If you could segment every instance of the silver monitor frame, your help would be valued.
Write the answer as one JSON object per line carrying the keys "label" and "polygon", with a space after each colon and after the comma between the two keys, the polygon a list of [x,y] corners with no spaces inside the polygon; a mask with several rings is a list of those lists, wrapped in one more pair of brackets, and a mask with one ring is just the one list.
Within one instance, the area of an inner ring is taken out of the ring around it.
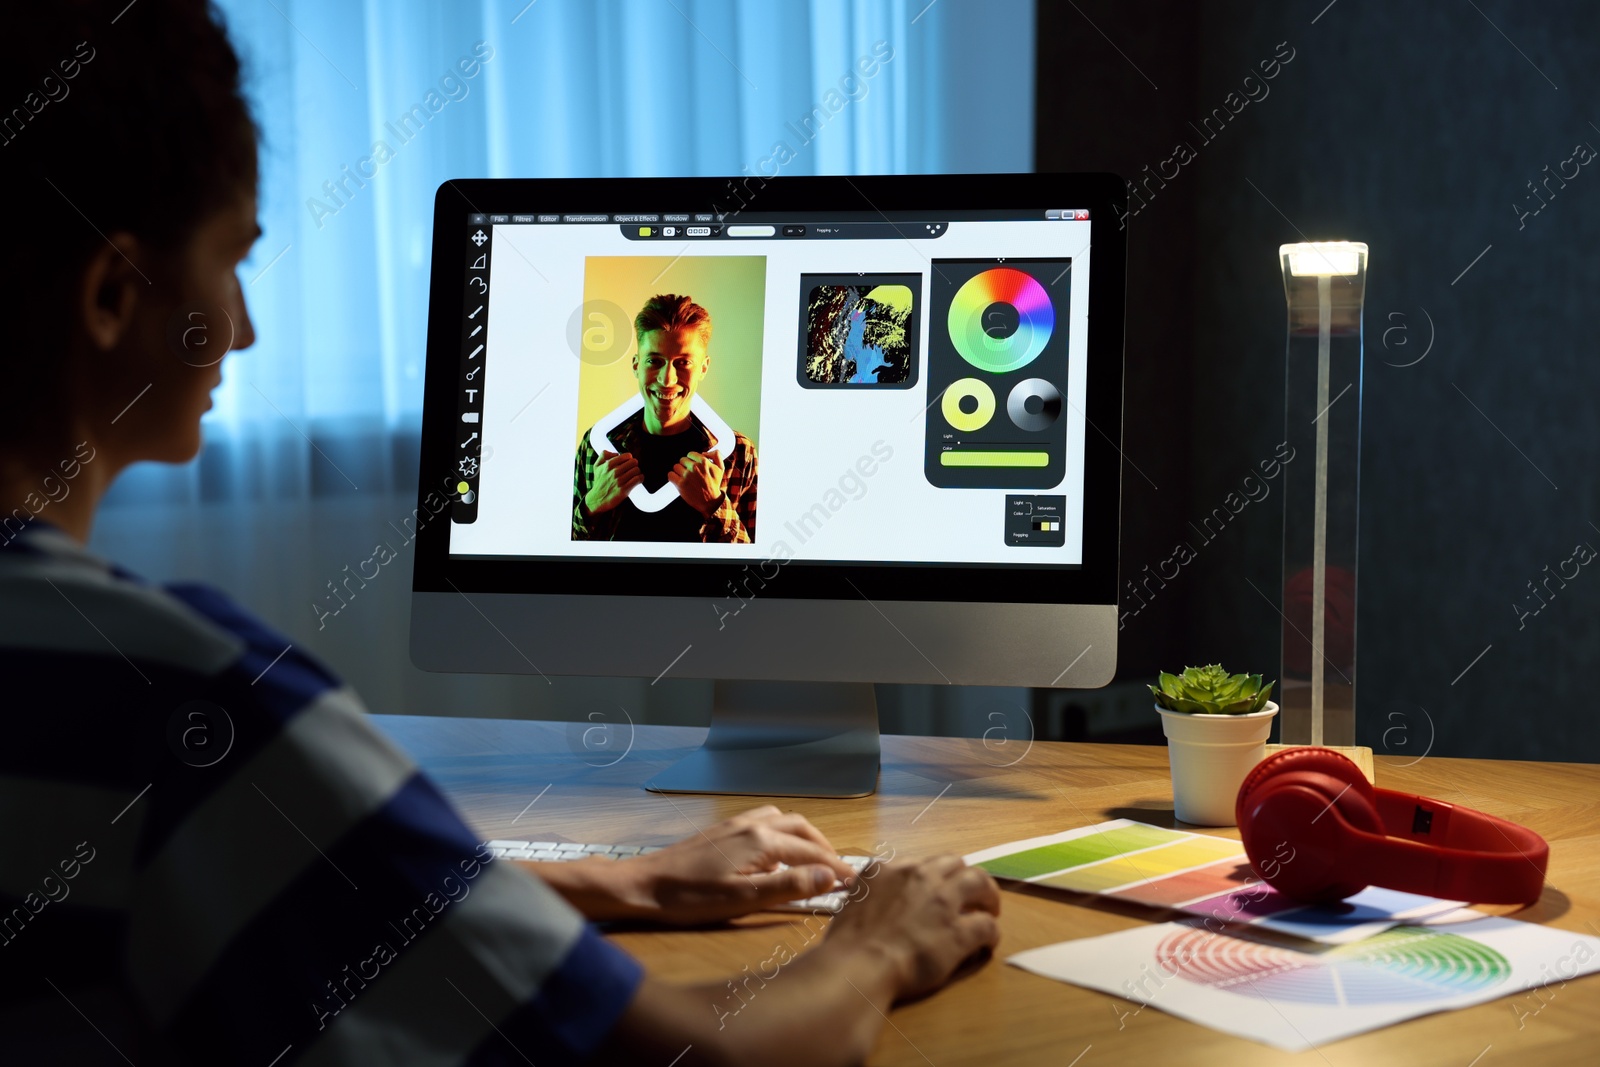
{"label": "silver monitor frame", "polygon": [[[841,196],[845,185],[873,203],[896,204],[898,190],[924,202],[979,202],[1090,205],[1096,214],[1091,299],[1089,402],[1094,430],[1085,443],[1086,477],[1094,473],[1093,494],[1085,493],[1085,564],[1071,581],[1090,591],[1069,601],[1053,596],[1046,573],[992,603],[981,599],[981,571],[972,571],[962,599],[917,599],[944,566],[888,568],[842,563],[837,567],[856,598],[818,595],[806,575],[825,576],[832,565],[800,564],[800,577],[755,593],[729,618],[721,577],[662,562],[684,584],[700,583],[705,595],[643,595],[535,590],[514,562],[448,556],[448,512],[418,531],[411,614],[410,657],[423,670],[447,672],[699,678],[717,679],[711,732],[704,750],[648,783],[652,789],[790,796],[858,796],[873,791],[877,768],[877,721],[871,682],[1090,688],[1106,685],[1115,674],[1118,621],[1116,600],[1122,398],[1122,339],[1126,201],[1124,181],[1112,175],[975,175],[775,179],[761,184],[766,204],[792,204],[813,193]],[[715,194],[724,180],[612,179],[592,182],[499,180],[447,182],[438,193],[419,503],[436,497],[455,417],[453,320],[460,312],[457,212],[525,209],[594,210],[603,203],[657,203],[690,193]],[[846,566],[862,581],[896,571],[899,595],[869,595],[844,573]],[[576,587],[579,575],[618,564],[598,559],[541,571]],[[674,619],[672,627],[620,627],[646,603],[653,616]]]}

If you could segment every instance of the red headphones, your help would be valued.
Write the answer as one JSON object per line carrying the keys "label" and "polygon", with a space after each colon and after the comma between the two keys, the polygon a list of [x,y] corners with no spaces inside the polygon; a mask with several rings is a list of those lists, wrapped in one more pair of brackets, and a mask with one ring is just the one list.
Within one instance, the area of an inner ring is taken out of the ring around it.
{"label": "red headphones", "polygon": [[[1546,840],[1527,828],[1478,811],[1419,796],[1373,787],[1353,761],[1330,748],[1298,747],[1276,752],[1259,763],[1242,783],[1236,803],[1236,819],[1248,857],[1261,879],[1289,897],[1309,902],[1328,902],[1345,898],[1369,886],[1476,903],[1534,903],[1541,894],[1550,851]],[[1288,857],[1281,855],[1284,842],[1292,849]]]}

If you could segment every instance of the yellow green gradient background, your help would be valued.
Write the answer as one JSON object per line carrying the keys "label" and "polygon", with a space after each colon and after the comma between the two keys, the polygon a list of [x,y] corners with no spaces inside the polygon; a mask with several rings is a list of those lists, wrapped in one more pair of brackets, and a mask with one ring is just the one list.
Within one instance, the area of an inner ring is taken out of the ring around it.
{"label": "yellow green gradient background", "polygon": [[626,310],[629,344],[624,356],[605,366],[596,365],[587,357],[580,361],[576,438],[581,439],[596,421],[639,392],[631,362],[638,345],[633,336],[633,318],[654,294],[686,294],[710,312],[712,323],[709,367],[697,391],[726,422],[759,446],[761,371],[763,347],[766,256],[762,256],[623,256],[585,257],[584,302],[608,301]]}

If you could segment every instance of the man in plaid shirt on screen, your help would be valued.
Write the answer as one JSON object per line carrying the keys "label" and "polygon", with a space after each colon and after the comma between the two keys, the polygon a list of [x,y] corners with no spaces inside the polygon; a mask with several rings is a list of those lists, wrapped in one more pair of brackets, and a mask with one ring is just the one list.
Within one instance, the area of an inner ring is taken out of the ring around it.
{"label": "man in plaid shirt on screen", "polygon": [[[684,294],[651,297],[634,322],[639,347],[632,363],[643,401],[642,409],[611,428],[605,437],[617,450],[598,451],[591,442],[591,431],[585,431],[575,460],[572,539],[581,540],[684,541],[714,543],[751,543],[755,535],[757,460],[754,444],[742,434],[732,431],[732,449],[724,459],[718,450],[723,443],[690,409],[695,393],[710,364],[711,313]],[[648,495],[638,504],[631,494],[641,485]],[[660,506],[663,493],[672,498]]]}

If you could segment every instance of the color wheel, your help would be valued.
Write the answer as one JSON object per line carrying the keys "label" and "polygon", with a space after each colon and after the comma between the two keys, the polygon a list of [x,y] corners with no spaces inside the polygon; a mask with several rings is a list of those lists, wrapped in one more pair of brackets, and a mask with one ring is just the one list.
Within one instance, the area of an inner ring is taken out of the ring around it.
{"label": "color wheel", "polygon": [[[1030,275],[1014,268],[998,267],[977,274],[964,283],[952,299],[948,316],[948,331],[954,347],[967,362],[981,370],[997,374],[1012,371],[1027,365],[1041,353],[1053,333],[1055,318],[1054,310],[1044,287]],[[1018,326],[1008,337],[996,337],[987,332],[986,313],[995,303],[1008,304],[1018,313]]]}
{"label": "color wheel", "polygon": [[1510,979],[1512,967],[1506,957],[1482,943],[1458,935],[1412,926],[1399,926],[1359,942],[1312,954],[1239,938],[1220,936],[1197,928],[1182,930],[1163,939],[1156,950],[1156,959],[1168,974],[1174,968],[1183,978],[1219,990],[1272,1000],[1332,1006],[1347,1006],[1438,1000],[1484,990]]}

